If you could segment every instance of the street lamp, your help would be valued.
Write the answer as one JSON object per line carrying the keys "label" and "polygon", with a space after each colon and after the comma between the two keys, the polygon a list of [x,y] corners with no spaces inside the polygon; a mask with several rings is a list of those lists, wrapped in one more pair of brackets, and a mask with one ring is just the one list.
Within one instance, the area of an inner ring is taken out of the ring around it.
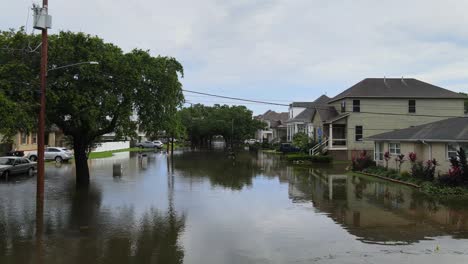
{"label": "street lamp", "polygon": [[51,68],[46,71],[48,72],[60,69],[71,67],[87,64],[92,65],[99,65],[99,62],[95,61],[85,61],[87,62],[82,62],[70,64],[62,66],[54,66]]}

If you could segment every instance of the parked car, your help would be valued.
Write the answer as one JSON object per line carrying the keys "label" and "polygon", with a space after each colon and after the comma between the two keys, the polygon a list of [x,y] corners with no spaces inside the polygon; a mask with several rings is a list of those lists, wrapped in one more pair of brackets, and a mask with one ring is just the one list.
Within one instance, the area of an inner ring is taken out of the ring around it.
{"label": "parked car", "polygon": [[300,148],[298,148],[289,143],[282,143],[280,146],[280,152],[286,153],[299,152],[300,150]]}
{"label": "parked car", "polygon": [[37,168],[37,163],[29,160],[25,158],[14,156],[7,156],[3,157],[0,157],[0,175],[6,178],[7,178],[11,175],[20,174],[26,174],[30,176],[32,176],[36,170]]}
{"label": "parked car", "polygon": [[136,147],[145,148],[157,148],[156,144],[154,142],[150,141],[142,141],[144,142],[140,142],[135,145]]}
{"label": "parked car", "polygon": [[258,140],[254,139],[248,139],[243,142],[246,144],[247,144],[251,145],[256,143],[259,142]]}
{"label": "parked car", "polygon": [[[45,160],[54,160],[58,162],[68,161],[73,158],[73,153],[69,150],[67,148],[59,147],[47,147],[44,154],[45,156]],[[37,151],[31,151],[26,157],[32,161],[37,161],[38,157]]]}
{"label": "parked car", "polygon": [[154,143],[156,147],[160,149],[163,148],[164,144],[159,140],[152,142]]}

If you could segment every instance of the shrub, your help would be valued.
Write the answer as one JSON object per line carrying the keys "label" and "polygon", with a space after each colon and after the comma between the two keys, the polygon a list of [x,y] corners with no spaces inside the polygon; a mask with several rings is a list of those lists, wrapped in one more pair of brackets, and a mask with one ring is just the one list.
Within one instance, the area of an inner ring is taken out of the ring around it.
{"label": "shrub", "polygon": [[402,171],[401,170],[401,167],[402,165],[405,161],[404,157],[406,156],[404,154],[400,154],[398,155],[397,155],[395,159],[396,165],[398,172]]}
{"label": "shrub", "polygon": [[315,156],[311,156],[310,159],[311,162],[322,163],[330,163],[334,160],[333,159],[331,156],[321,155],[317,155]]}
{"label": "shrub", "polygon": [[415,163],[417,158],[417,157],[415,152],[411,152],[408,154],[410,161],[410,162]]}
{"label": "shrub", "polygon": [[355,156],[352,157],[352,170],[355,171],[361,171],[372,166],[375,166],[375,162],[372,159],[367,153],[367,151],[363,150],[357,157]]}
{"label": "shrub", "polygon": [[409,172],[405,171],[401,173],[402,178],[410,178],[411,176],[411,174]]}
{"label": "shrub", "polygon": [[388,161],[390,160],[391,156],[389,152],[387,150],[384,154],[384,159],[386,164],[385,168],[389,169],[388,168]]}
{"label": "shrub", "polygon": [[308,152],[310,148],[312,148],[315,144],[311,140],[306,133],[302,133],[302,132],[300,133],[296,133],[293,137],[293,145],[299,148],[300,148],[300,150],[304,152]]}
{"label": "shrub", "polygon": [[264,149],[270,149],[274,148],[272,146],[272,144],[271,144],[267,141],[263,141],[261,144],[261,148]]}
{"label": "shrub", "polygon": [[457,152],[457,157],[450,157],[451,168],[449,170],[448,174],[440,176],[438,180],[440,184],[452,186],[465,184],[468,183],[468,166],[466,158],[466,154],[462,148]]}
{"label": "shrub", "polygon": [[311,157],[309,155],[302,153],[291,153],[293,154],[288,154],[285,156],[288,161],[302,161],[309,160]]}

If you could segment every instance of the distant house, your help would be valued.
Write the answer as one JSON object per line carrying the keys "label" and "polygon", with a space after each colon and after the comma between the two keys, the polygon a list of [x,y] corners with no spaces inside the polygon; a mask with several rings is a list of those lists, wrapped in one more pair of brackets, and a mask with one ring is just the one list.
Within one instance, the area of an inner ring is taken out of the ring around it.
{"label": "distant house", "polygon": [[[14,136],[6,143],[0,143],[0,155],[3,155],[8,152],[13,150],[22,151],[26,153],[37,150],[37,144],[38,142],[37,133],[29,132],[19,132]],[[61,147],[66,145],[65,138],[64,134],[56,126],[52,126],[46,133],[45,140],[45,145],[53,147]],[[0,134],[0,140],[2,137]]]}
{"label": "distant house", "polygon": [[280,142],[286,140],[286,127],[285,123],[289,117],[287,112],[278,113],[269,109],[268,111],[261,115],[255,117],[255,119],[262,121],[267,124],[265,128],[257,131],[256,134],[256,139],[262,142]]}
{"label": "distant house", "polygon": [[[468,117],[460,117],[456,118],[451,118],[426,124],[375,135],[365,138],[374,144],[374,158],[378,165],[384,165],[384,153],[388,151],[393,156],[404,154],[408,160],[408,153],[412,152],[416,153],[417,160],[424,161],[436,159],[439,164],[438,170],[447,172],[450,166],[449,159],[457,156],[457,152],[461,147],[468,154]],[[411,165],[409,162],[404,162],[402,166],[402,170],[409,170]],[[389,162],[389,168],[396,164],[393,158]]]}
{"label": "distant house", "polygon": [[315,137],[320,139],[325,148],[337,159],[350,159],[354,153],[362,150],[373,151],[375,145],[371,142],[362,140],[377,134],[429,123],[449,118],[464,116],[464,102],[465,96],[425,82],[410,78],[369,78],[363,80],[329,100],[326,106],[316,106],[312,120],[313,130],[323,133]]}
{"label": "distant house", "polygon": [[327,102],[331,99],[324,94],[312,102],[294,102],[290,104],[289,109],[289,118],[286,123],[287,123],[287,141],[291,142],[295,134],[300,133],[306,133],[310,138],[314,138],[314,128],[312,124],[312,119],[317,107],[327,107]]}

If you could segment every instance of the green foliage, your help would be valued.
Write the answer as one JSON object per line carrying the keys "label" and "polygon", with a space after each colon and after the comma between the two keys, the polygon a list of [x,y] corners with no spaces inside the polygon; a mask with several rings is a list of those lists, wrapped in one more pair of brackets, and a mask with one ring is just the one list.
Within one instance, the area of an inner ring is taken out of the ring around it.
{"label": "green foliage", "polygon": [[373,160],[367,153],[368,152],[364,150],[360,152],[359,155],[355,156],[352,157],[352,170],[355,171],[361,171],[372,166],[375,166],[375,162]]}
{"label": "green foliage", "polygon": [[180,109],[181,122],[185,126],[187,134],[192,143],[199,146],[208,144],[208,143],[214,136],[221,135],[227,141],[239,142],[249,138],[252,138],[257,130],[264,127],[264,123],[252,118],[252,111],[248,110],[245,106],[233,106],[221,105],[207,106],[200,104],[191,105],[191,107]]}
{"label": "green foliage", "polygon": [[311,157],[309,155],[302,153],[292,153],[290,154],[286,154],[285,156],[288,161],[303,161],[310,160]]}
{"label": "green foliage", "polygon": [[315,155],[310,157],[310,161],[314,163],[331,163],[333,161],[333,157],[326,155]]}
{"label": "green foliage", "polygon": [[457,152],[457,156],[450,158],[451,167],[448,173],[439,177],[438,182],[443,185],[453,186],[464,185],[468,185],[468,164],[465,150],[461,148]]}
{"label": "green foliage", "polygon": [[323,155],[309,156],[308,154],[302,153],[292,153],[290,154],[286,154],[285,156],[288,161],[309,161],[315,163],[331,163],[333,160],[334,159],[330,156]]}
{"label": "green foliage", "polygon": [[433,181],[435,176],[435,171],[437,164],[436,160],[434,159],[432,160],[428,160],[424,165],[422,161],[416,162],[412,162],[411,172],[411,176],[417,178],[427,181]]}
{"label": "green foliage", "polygon": [[313,147],[314,143],[311,140],[306,133],[305,133],[299,132],[301,133],[296,133],[293,137],[293,142],[292,140],[293,145],[301,149],[301,151],[306,152],[308,152],[309,149]]}
{"label": "green foliage", "polygon": [[37,123],[36,117],[38,108],[38,93],[39,81],[38,77],[39,73],[39,64],[40,60],[38,52],[31,52],[31,47],[36,47],[40,42],[39,36],[33,36],[27,35],[22,29],[17,32],[12,30],[8,31],[0,31],[0,71],[0,132],[3,136],[3,141],[8,141],[19,131],[31,131]]}
{"label": "green foliage", "polygon": [[[174,116],[183,101],[183,97],[179,77],[183,76],[182,66],[174,58],[164,57],[152,57],[148,51],[136,50],[125,53],[118,47],[99,38],[82,33],[62,32],[49,37],[49,68],[89,61],[98,61],[100,65],[82,65],[49,71],[48,76],[46,117],[48,125],[55,124],[68,136],[72,139],[77,163],[77,177],[83,176],[90,179],[85,156],[89,150],[102,135],[114,132],[118,138],[135,136],[137,127],[149,134],[155,134],[160,130],[172,128],[177,120]],[[37,100],[34,91],[38,89],[38,75],[40,54],[33,52],[14,52],[30,46],[36,47],[39,42],[38,37],[28,35],[21,31],[0,32],[0,46],[14,49],[14,51],[2,49],[0,53],[0,100],[6,103],[0,105],[0,113],[13,108],[19,109],[13,116],[25,130],[34,126],[37,113]],[[7,119],[1,132],[19,130],[18,125],[13,127]],[[29,119],[23,116],[34,117]]]}

